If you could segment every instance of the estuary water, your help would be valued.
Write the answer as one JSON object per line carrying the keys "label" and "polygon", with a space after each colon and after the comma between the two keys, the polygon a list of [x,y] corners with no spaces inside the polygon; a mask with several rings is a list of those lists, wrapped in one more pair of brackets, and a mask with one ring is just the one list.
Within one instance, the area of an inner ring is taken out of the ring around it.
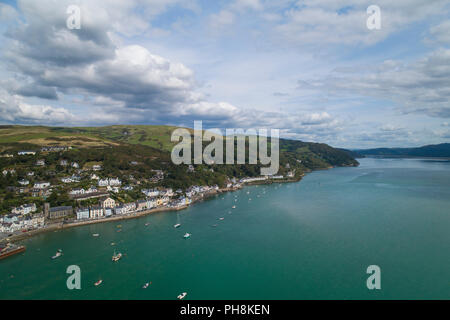
{"label": "estuary water", "polygon": [[[297,183],[252,186],[195,204],[183,211],[157,213],[137,219],[91,225],[42,234],[24,241],[26,252],[0,261],[0,299],[175,299],[181,292],[187,292],[186,299],[450,299],[450,161],[428,159],[384,159],[365,158],[357,168],[338,168],[310,173]],[[378,265],[381,270],[381,290],[369,290],[366,285],[368,265]],[[81,270],[81,290],[68,290],[66,268],[70,265],[78,265]],[[123,253],[123,258],[115,263],[110,260],[115,251]],[[54,260],[50,259],[58,249],[63,249],[63,256]],[[193,234],[189,239],[182,238],[186,232]],[[97,288],[93,282],[104,280]],[[173,228],[175,223],[181,223],[181,227]],[[148,288],[141,287],[148,282]]]}

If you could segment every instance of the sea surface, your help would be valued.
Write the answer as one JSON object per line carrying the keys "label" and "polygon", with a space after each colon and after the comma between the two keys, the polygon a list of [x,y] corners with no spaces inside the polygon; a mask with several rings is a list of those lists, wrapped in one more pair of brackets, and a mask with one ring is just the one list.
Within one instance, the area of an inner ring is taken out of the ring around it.
{"label": "sea surface", "polygon": [[[195,204],[183,211],[157,213],[137,219],[91,225],[42,234],[25,241],[26,252],[0,261],[0,299],[175,299],[181,292],[187,292],[187,299],[450,299],[450,161],[428,159],[384,159],[364,158],[358,168],[338,168],[313,172],[297,183],[252,186]],[[369,290],[366,285],[368,265],[378,265],[381,271],[381,290]],[[81,290],[68,290],[66,268],[77,264],[81,270]],[[110,260],[115,251],[123,253],[123,258],[115,263]],[[54,260],[50,259],[58,249],[63,249],[63,256]],[[100,279],[104,282],[97,288],[93,283]],[[185,232],[193,234],[189,239],[182,238]],[[146,282],[150,283],[147,289],[141,288]],[[172,226],[181,222],[180,229]]]}

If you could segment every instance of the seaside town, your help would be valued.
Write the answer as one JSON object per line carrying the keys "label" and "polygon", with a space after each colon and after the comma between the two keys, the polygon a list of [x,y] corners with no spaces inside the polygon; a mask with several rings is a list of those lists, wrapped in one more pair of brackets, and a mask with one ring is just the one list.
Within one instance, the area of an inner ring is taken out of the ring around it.
{"label": "seaside town", "polygon": [[[55,184],[41,178],[49,173],[44,170],[48,164],[44,158],[39,158],[33,163],[33,167],[19,175],[15,168],[2,168],[2,178],[9,182],[17,182],[12,186],[6,186],[7,192],[34,201],[11,208],[9,212],[0,215],[0,240],[8,240],[21,237],[28,233],[33,233],[54,227],[65,227],[111,220],[112,219],[129,218],[157,211],[182,209],[194,202],[220,192],[235,190],[241,188],[243,184],[266,183],[270,180],[294,179],[295,170],[289,171],[285,178],[283,175],[239,178],[230,177],[223,186],[213,185],[192,185],[185,189],[176,189],[160,187],[144,187],[157,184],[165,179],[167,173],[162,170],[151,170],[151,176],[145,181],[135,179],[131,176],[125,177],[107,177],[102,174],[103,168],[101,163],[89,163],[82,166],[76,162],[71,162],[64,158],[63,152],[71,149],[71,147],[50,146],[41,148],[40,152],[43,156],[53,152],[59,153],[55,165],[51,167],[57,172],[49,172]],[[38,151],[21,150],[14,154],[2,154],[3,158],[40,156]],[[50,201],[56,197],[74,205],[60,205],[52,206]],[[185,169],[189,173],[193,173],[196,169],[192,164]],[[127,193],[132,193],[135,199],[131,201],[123,201],[127,198]],[[129,166],[138,166],[138,162],[132,161]],[[126,177],[127,183],[123,182]]]}

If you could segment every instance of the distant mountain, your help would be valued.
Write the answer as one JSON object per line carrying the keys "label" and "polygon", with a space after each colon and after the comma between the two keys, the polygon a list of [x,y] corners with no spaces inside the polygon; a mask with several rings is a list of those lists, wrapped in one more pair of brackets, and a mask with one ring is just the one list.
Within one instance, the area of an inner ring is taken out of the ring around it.
{"label": "distant mountain", "polygon": [[399,157],[450,157],[450,143],[441,143],[443,144],[430,145],[414,148],[379,148],[371,149],[353,150],[353,156],[358,157],[372,155],[378,156]]}

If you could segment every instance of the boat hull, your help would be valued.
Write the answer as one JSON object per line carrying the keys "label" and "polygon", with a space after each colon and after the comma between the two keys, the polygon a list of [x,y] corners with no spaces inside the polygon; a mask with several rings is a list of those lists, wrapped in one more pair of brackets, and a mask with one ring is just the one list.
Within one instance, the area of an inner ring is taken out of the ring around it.
{"label": "boat hull", "polygon": [[23,246],[20,246],[20,247],[6,251],[6,252],[0,254],[0,260],[11,256],[25,251],[27,249]]}

